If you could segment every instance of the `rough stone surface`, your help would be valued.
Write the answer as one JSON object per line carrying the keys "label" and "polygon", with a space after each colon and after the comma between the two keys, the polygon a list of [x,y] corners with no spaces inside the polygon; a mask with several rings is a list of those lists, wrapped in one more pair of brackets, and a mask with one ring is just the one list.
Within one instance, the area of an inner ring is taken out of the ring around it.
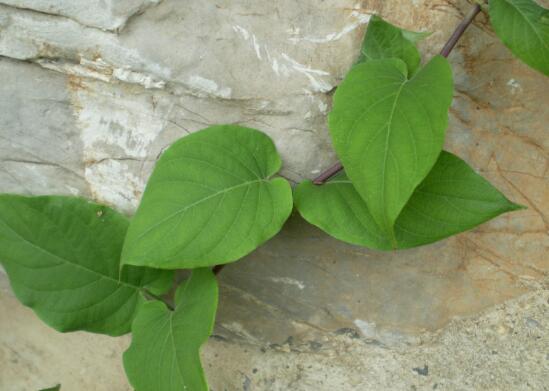
{"label": "rough stone surface", "polygon": [[[260,348],[254,345],[235,344],[212,337],[202,350],[202,357],[212,391],[251,391],[256,390],[291,391],[368,391],[391,390],[399,391],[444,390],[544,391],[549,389],[549,336],[548,330],[549,308],[549,290],[538,286],[535,291],[485,312],[476,317],[452,321],[443,331],[423,334],[419,345],[391,348],[359,338],[352,333],[327,336],[306,348],[289,341],[285,345]],[[0,291],[0,312],[6,314],[0,320],[0,389],[12,391],[34,390],[60,383],[65,390],[116,391],[131,390],[125,379],[120,356],[129,344],[129,337],[113,338],[81,332],[60,334],[44,326],[30,310],[22,306],[10,295]]]}
{"label": "rough stone surface", "polygon": [[[376,13],[407,29],[434,32],[420,47],[426,59],[436,54],[470,5],[464,0],[323,0],[195,1],[184,5],[175,0],[140,0],[79,2],[56,0],[0,0],[0,192],[35,194],[76,194],[110,204],[131,215],[134,210],[156,159],[171,142],[189,133],[215,123],[237,123],[261,129],[274,139],[284,162],[282,175],[294,182],[313,177],[335,161],[326,126],[326,113],[330,110],[331,94],[355,60],[369,15]],[[248,344],[251,359],[258,359],[257,346],[301,347],[293,362],[312,360],[325,338],[352,334],[384,347],[396,360],[404,347],[421,344],[425,334],[437,332],[456,316],[468,316],[531,291],[536,282],[546,279],[549,268],[549,193],[548,162],[549,80],[522,64],[497,40],[485,16],[480,14],[450,57],[456,84],[446,148],[461,156],[511,198],[529,209],[504,215],[472,231],[432,245],[406,251],[381,253],[337,242],[294,215],[281,234],[242,261],[226,267],[221,276],[221,298],[216,335],[228,342],[213,342],[208,351],[230,352],[234,342]],[[271,386],[258,384],[248,372],[233,367],[250,378],[238,387],[246,389],[287,389],[276,375]],[[424,364],[417,362],[411,372],[423,379]],[[303,389],[317,389],[311,379],[296,383]],[[241,375],[223,370],[227,384]],[[400,376],[387,370],[386,379],[396,381]]]}
{"label": "rough stone surface", "polygon": [[119,31],[124,27],[129,18],[142,12],[149,6],[157,4],[160,0],[88,0],[84,1],[64,0],[2,0],[0,3],[18,8],[31,10],[55,16],[63,16],[73,19],[84,26],[95,27],[104,30],[112,30]]}

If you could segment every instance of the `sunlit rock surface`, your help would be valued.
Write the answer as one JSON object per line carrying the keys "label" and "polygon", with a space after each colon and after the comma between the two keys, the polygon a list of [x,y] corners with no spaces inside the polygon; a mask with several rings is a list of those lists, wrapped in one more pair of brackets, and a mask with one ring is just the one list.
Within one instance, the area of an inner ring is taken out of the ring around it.
{"label": "sunlit rock surface", "polygon": [[[0,0],[0,192],[31,194],[76,194],[111,205],[130,215],[135,210],[155,160],[172,141],[216,123],[237,123],[261,129],[273,138],[284,160],[282,175],[294,182],[313,177],[336,160],[325,123],[333,91],[357,57],[364,30],[373,12],[407,29],[434,32],[420,46],[426,59],[437,53],[470,5],[466,1],[420,0],[351,1],[347,0],[215,1],[136,0],[79,2],[56,0]],[[238,263],[227,266],[220,276],[221,296],[216,332],[217,338],[284,351],[315,351],[329,339],[344,335],[390,348],[421,343],[423,332],[441,330],[454,316],[470,315],[539,287],[549,271],[549,190],[548,167],[549,80],[513,58],[495,36],[486,17],[480,14],[450,57],[456,84],[446,148],[462,157],[514,201],[527,206],[527,210],[504,215],[472,231],[432,245],[406,251],[382,253],[340,243],[294,216],[277,237]],[[5,340],[0,349],[10,349]]]}

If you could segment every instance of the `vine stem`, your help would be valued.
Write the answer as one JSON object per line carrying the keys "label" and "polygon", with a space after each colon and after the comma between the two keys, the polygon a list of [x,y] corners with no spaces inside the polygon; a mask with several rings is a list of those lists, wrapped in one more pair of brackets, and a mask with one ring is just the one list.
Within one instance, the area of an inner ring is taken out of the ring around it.
{"label": "vine stem", "polygon": [[[442,49],[440,55],[447,58],[463,34],[470,25],[474,19],[481,11],[481,5],[479,0],[459,24]],[[343,169],[342,163],[337,162],[319,175],[312,181],[316,185],[322,185],[331,178]],[[221,271],[225,265],[215,265],[212,272],[217,276]]]}
{"label": "vine stem", "polygon": [[447,42],[442,49],[440,53],[443,57],[447,57],[451,52],[463,34],[470,25],[474,19],[481,11],[481,5],[477,3],[473,7],[457,27]]}
{"label": "vine stem", "polygon": [[[442,49],[440,55],[447,58],[465,31],[471,24],[474,19],[481,11],[481,5],[477,2],[456,28]],[[343,169],[342,163],[337,162],[319,175],[312,181],[316,185],[322,185],[331,178]]]}

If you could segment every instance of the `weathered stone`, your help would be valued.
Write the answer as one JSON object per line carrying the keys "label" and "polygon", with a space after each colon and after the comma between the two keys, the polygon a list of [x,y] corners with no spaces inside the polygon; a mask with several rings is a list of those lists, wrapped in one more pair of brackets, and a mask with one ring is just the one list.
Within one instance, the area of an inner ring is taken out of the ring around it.
{"label": "weathered stone", "polygon": [[[421,345],[392,349],[340,335],[326,335],[313,352],[304,352],[293,344],[260,348],[244,344],[240,345],[213,338],[202,348],[202,357],[207,377],[212,391],[236,390],[249,391],[293,390],[300,391],[458,390],[462,391],[491,390],[511,390],[515,391],[543,390],[547,383],[547,348],[549,344],[547,321],[549,314],[549,290],[538,290],[472,318],[451,321],[445,329],[436,333],[423,333]],[[61,389],[85,391],[129,391],[120,357],[129,344],[129,336],[114,338],[82,332],[64,334],[58,333],[44,325],[30,310],[18,304],[15,299],[0,290],[0,313],[10,313],[0,319],[0,389],[14,391],[36,390],[61,383]],[[542,328],[532,329],[527,319],[533,319],[542,324]]]}
{"label": "weathered stone", "polygon": [[5,59],[0,59],[0,162],[0,192],[6,192],[32,194],[37,193],[78,194],[90,196],[83,173],[82,148],[79,136],[80,132],[73,117],[73,108],[70,103],[69,94],[66,88],[66,77],[57,73],[43,71],[37,66]]}
{"label": "weathered stone", "polygon": [[119,30],[123,28],[129,18],[145,10],[148,6],[156,4],[162,0],[89,0],[85,1],[63,0],[2,0],[1,3],[23,9],[27,9],[37,11],[42,13],[67,17],[75,20],[81,24],[105,30]]}
{"label": "weathered stone", "polygon": [[[119,32],[103,31],[69,13],[66,1],[52,1],[66,17],[44,14],[39,2],[12,1],[19,7],[33,7],[42,13],[0,5],[0,192],[81,194],[132,214],[157,157],[173,140],[209,125],[219,123],[237,123],[262,129],[274,139],[285,163],[281,174],[295,182],[310,178],[335,161],[326,126],[332,90],[344,76],[358,54],[361,37],[371,12],[410,30],[434,31],[420,46],[426,59],[437,53],[470,4],[444,0],[387,1],[311,0],[198,2],[185,7],[175,0],[165,0],[136,16],[129,5],[122,14],[130,19]],[[549,81],[514,58],[493,33],[485,16],[480,14],[450,57],[456,85],[446,147],[466,160],[512,199],[529,209],[500,217],[472,231],[426,247],[391,253],[376,252],[340,243],[294,216],[279,236],[240,262],[227,266],[221,275],[221,299],[216,333],[219,338],[238,339],[261,346],[271,345],[281,351],[331,349],[323,338],[332,338],[332,331],[361,337],[356,340],[387,346],[421,343],[424,332],[440,329],[456,315],[468,315],[526,292],[549,272],[549,197],[547,125],[549,114],[543,103],[549,101]],[[423,368],[424,362],[413,362],[408,369],[415,368]]]}
{"label": "weathered stone", "polygon": [[[134,211],[155,160],[163,150],[176,139],[190,132],[218,123],[239,123],[259,128],[274,138],[284,160],[283,175],[295,181],[302,177],[298,172],[318,170],[322,157],[313,146],[320,144],[320,149],[327,149],[326,134],[316,137],[318,131],[301,128],[315,124],[324,129],[323,116],[315,102],[305,95],[296,95],[274,100],[245,100],[241,102],[189,95],[178,95],[162,90],[148,90],[136,85],[123,83],[110,84],[86,77],[72,75],[68,76],[33,65],[0,58],[1,77],[9,87],[0,90],[1,130],[0,135],[5,141],[0,148],[0,159],[6,161],[2,174],[10,177],[2,183],[2,191],[33,193],[79,193],[113,205],[128,213]],[[67,175],[59,175],[59,167],[51,167],[56,163],[63,164],[63,168],[86,179],[75,186]],[[41,98],[40,104],[33,104],[36,94],[57,95],[55,100]],[[305,120],[298,106],[316,114]],[[36,80],[42,80],[47,90],[36,92]],[[12,164],[27,165],[21,172]],[[40,171],[39,183],[31,175]],[[36,139],[37,134],[43,134],[44,143]]]}

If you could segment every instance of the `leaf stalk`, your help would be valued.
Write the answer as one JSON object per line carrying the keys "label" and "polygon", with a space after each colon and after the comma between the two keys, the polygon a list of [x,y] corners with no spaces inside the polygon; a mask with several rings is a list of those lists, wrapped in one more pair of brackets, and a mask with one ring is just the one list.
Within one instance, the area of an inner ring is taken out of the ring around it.
{"label": "leaf stalk", "polygon": [[447,42],[444,46],[440,53],[443,57],[447,57],[451,52],[463,34],[470,25],[474,19],[481,11],[481,7],[477,2],[457,27]]}

